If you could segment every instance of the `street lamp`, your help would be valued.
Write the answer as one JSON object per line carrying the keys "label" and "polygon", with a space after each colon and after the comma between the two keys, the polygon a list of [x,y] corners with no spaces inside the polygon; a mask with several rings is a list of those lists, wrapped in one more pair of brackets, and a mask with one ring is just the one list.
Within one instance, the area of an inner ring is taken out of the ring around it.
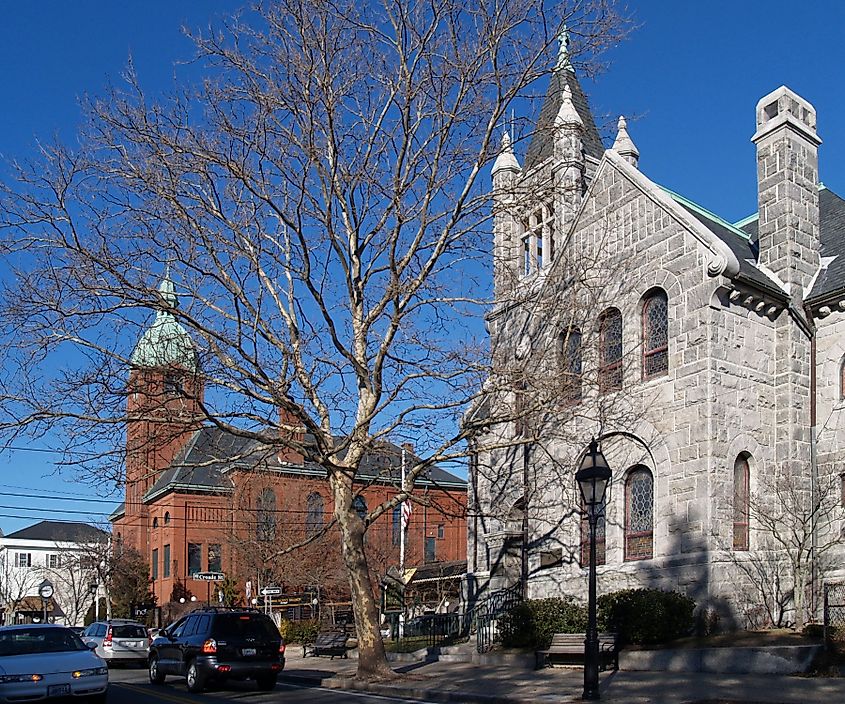
{"label": "street lamp", "polygon": [[575,476],[578,483],[587,513],[589,526],[589,569],[588,592],[588,621],[585,642],[584,686],[582,698],[586,700],[600,700],[599,683],[599,648],[596,609],[596,528],[598,519],[602,513],[605,493],[612,473],[601,451],[595,438],[593,438]]}

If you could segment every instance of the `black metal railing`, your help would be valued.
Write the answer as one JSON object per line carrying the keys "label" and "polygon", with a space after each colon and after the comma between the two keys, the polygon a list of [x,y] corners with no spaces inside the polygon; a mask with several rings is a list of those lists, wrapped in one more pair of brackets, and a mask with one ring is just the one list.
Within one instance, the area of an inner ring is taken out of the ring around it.
{"label": "black metal railing", "polygon": [[405,640],[418,639],[421,647],[431,647],[449,642],[458,637],[460,633],[460,618],[458,614],[430,614],[411,619],[405,623],[403,636]]}
{"label": "black metal railing", "polygon": [[499,626],[500,619],[518,605],[522,600],[522,593],[517,587],[493,592],[478,602],[467,614],[476,634],[476,648],[479,653],[489,652],[497,642],[501,641],[501,634]]}
{"label": "black metal railing", "polygon": [[824,637],[826,644],[833,635],[834,629],[845,629],[845,583],[828,583],[824,585],[824,607],[823,609]]}

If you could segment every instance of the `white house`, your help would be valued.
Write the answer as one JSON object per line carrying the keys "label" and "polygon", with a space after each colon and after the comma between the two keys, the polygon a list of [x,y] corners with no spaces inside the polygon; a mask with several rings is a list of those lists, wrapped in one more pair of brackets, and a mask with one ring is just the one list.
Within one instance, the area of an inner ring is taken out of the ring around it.
{"label": "white house", "polygon": [[[0,538],[0,597],[3,603],[2,619],[5,624],[37,622],[44,618],[45,606],[48,619],[71,626],[81,626],[95,598],[105,596],[105,586],[98,577],[98,565],[109,536],[96,527],[83,523],[45,520]],[[42,600],[38,588],[46,581],[52,584],[54,594],[50,599]]]}

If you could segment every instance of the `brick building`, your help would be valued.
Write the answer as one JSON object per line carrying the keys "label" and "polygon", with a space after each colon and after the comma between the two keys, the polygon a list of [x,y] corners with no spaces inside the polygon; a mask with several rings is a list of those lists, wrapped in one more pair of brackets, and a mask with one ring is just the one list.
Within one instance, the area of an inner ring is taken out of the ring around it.
{"label": "brick building", "polygon": [[[202,601],[213,593],[210,584],[193,579],[197,573],[222,572],[236,581],[242,595],[271,584],[292,592],[307,587],[319,589],[329,598],[343,599],[348,589],[339,556],[339,533],[333,528],[320,537],[323,526],[330,521],[334,509],[325,470],[289,448],[273,450],[252,437],[246,437],[200,422],[204,390],[194,345],[186,330],[168,312],[159,312],[132,352],[129,382],[125,502],[110,516],[116,543],[138,549],[149,561],[158,604],[169,601],[175,585],[181,583]],[[406,530],[406,566],[466,559],[466,481],[435,466],[416,482],[412,512]],[[401,480],[403,463],[415,461],[412,449],[382,442],[363,462],[358,477],[355,504],[361,514],[394,495]],[[400,558],[401,508],[397,507],[368,526],[366,548],[375,583]],[[166,276],[159,291],[174,306],[177,302],[173,284]],[[312,538],[311,544],[288,555],[279,555],[280,549]],[[281,423],[292,428],[290,418]]]}
{"label": "brick building", "polygon": [[[470,582],[497,588],[522,583],[531,597],[587,593],[583,549],[586,535],[573,469],[591,437],[623,430],[603,444],[613,475],[598,536],[600,591],[639,586],[681,589],[734,624],[756,626],[794,617],[795,601],[817,599],[822,579],[841,578],[841,478],[845,421],[845,201],[820,181],[815,107],[787,87],[780,87],[747,112],[754,132],[759,201],[752,215],[734,224],[654,182],[639,168],[639,153],[621,117],[613,146],[606,150],[563,44],[537,124],[520,159],[508,134],[493,167],[495,305],[488,318],[493,358],[514,413],[480,438],[472,476],[468,546]],[[817,545],[819,558],[799,575],[788,558]],[[525,414],[536,399],[543,413]],[[491,413],[481,405],[473,413]]]}

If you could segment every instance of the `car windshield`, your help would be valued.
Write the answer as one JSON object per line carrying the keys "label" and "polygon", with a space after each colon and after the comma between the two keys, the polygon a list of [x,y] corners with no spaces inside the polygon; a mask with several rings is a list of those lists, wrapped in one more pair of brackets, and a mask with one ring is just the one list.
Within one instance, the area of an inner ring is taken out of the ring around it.
{"label": "car windshield", "polygon": [[65,628],[33,628],[31,629],[19,629],[0,631],[0,657],[17,655],[87,650],[87,647],[77,635]]}
{"label": "car windshield", "polygon": [[219,614],[215,619],[213,630],[215,637],[235,639],[240,638],[257,638],[267,640],[280,640],[280,634],[270,619],[260,614]]}
{"label": "car windshield", "polygon": [[120,625],[112,625],[112,638],[146,638],[147,634],[146,629],[139,625],[124,624]]}

